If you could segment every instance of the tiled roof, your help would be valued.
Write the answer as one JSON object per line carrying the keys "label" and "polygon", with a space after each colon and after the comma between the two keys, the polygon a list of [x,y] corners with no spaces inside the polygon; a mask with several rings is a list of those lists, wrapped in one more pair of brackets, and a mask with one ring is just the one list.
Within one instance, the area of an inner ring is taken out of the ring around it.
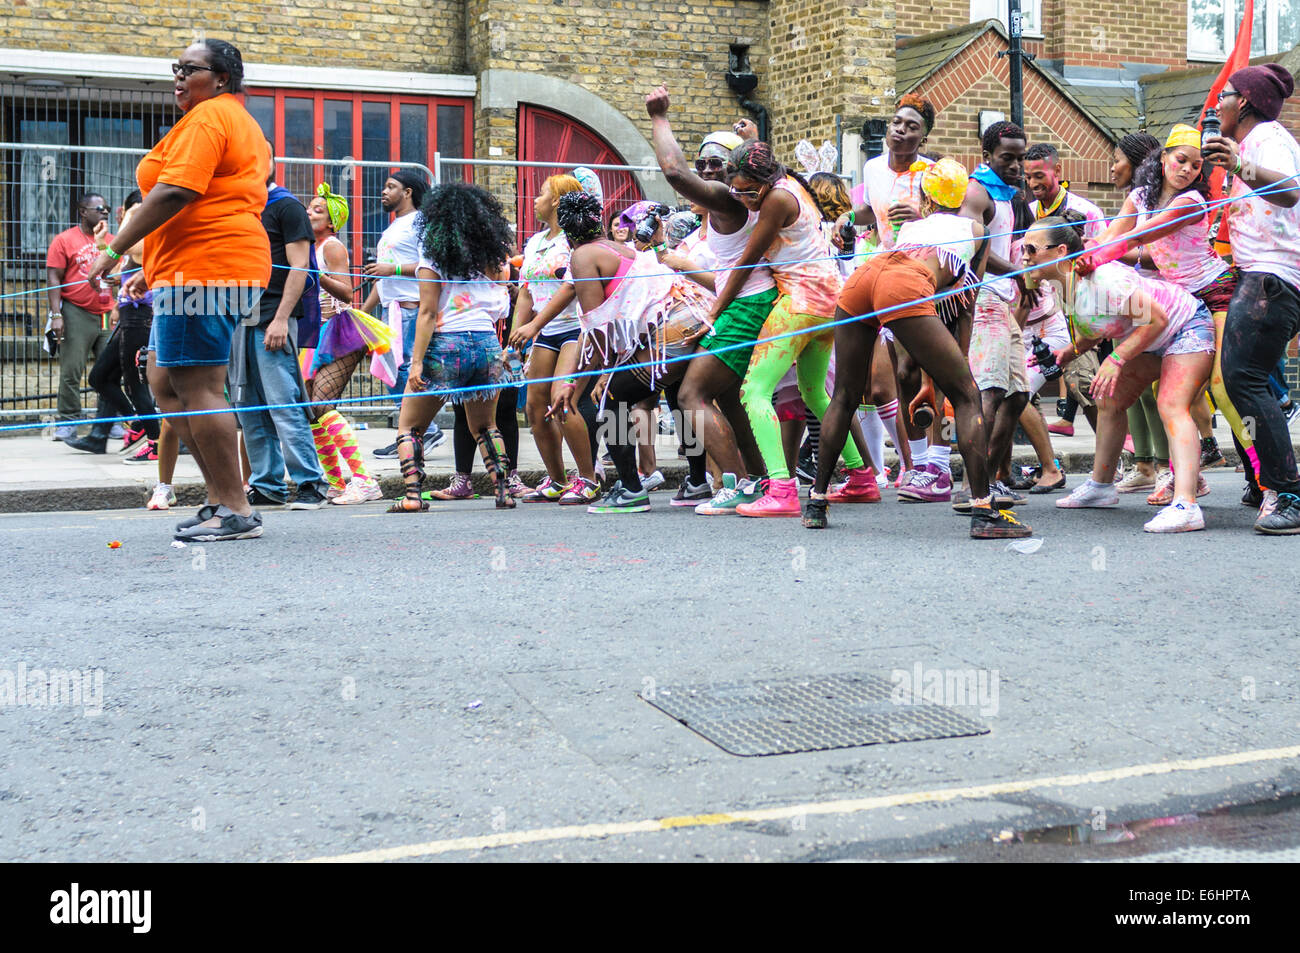
{"label": "tiled roof", "polygon": [[1116,139],[1126,134],[1138,131],[1139,124],[1136,88],[1131,84],[1125,86],[1113,85],[1093,85],[1058,78],[1058,84],[1068,91],[1084,110]]}
{"label": "tiled roof", "polygon": [[954,58],[971,43],[992,26],[1005,36],[1000,23],[990,20],[969,24],[944,31],[909,38],[898,42],[896,53],[896,87],[901,94],[912,90],[928,76]]}
{"label": "tiled roof", "polygon": [[[1208,94],[1221,67],[1216,65],[1189,70],[1172,71],[1144,76],[1140,81],[1143,93],[1146,129],[1158,138],[1163,138],[1174,124],[1181,123],[1196,125]],[[1251,65],[1277,61],[1295,63],[1300,57],[1300,47],[1279,56],[1275,54],[1251,59]]]}

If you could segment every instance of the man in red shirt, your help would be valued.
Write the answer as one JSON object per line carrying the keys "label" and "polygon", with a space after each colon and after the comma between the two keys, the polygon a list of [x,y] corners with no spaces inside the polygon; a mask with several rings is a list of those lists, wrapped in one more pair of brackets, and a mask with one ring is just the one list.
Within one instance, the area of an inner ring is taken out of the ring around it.
{"label": "man in red shirt", "polygon": [[112,240],[107,227],[108,209],[104,196],[91,192],[84,195],[78,205],[78,224],[57,235],[50,245],[47,255],[49,314],[54,332],[59,339],[60,380],[57,404],[60,426],[56,427],[55,440],[62,440],[75,435],[75,423],[82,415],[80,387],[84,372],[92,356],[97,356],[111,335],[104,316],[112,309],[112,296],[101,281],[94,286],[86,281],[88,268],[98,257],[100,244]]}

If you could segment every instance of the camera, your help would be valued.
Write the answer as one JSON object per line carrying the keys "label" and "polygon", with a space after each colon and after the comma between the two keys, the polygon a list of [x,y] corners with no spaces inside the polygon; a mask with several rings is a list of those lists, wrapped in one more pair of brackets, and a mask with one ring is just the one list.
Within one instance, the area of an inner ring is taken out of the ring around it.
{"label": "camera", "polygon": [[1046,381],[1053,381],[1061,376],[1063,370],[1056,362],[1052,349],[1042,339],[1034,336],[1032,348],[1035,363],[1043,374]]}
{"label": "camera", "polygon": [[634,232],[634,239],[643,244],[650,244],[660,225],[662,219],[673,211],[665,205],[655,205],[637,222]]}

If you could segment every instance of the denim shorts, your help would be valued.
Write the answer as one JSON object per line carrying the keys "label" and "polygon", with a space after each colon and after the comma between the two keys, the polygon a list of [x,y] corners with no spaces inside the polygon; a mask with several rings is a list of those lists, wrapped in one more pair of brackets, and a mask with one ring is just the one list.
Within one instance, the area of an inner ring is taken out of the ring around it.
{"label": "denim shorts", "polygon": [[455,392],[441,395],[454,404],[493,398],[509,383],[498,338],[493,330],[467,332],[435,332],[423,360],[423,378],[428,384],[426,392],[451,390]]}
{"label": "denim shorts", "polygon": [[1160,352],[1162,356],[1196,353],[1215,353],[1215,329],[1212,316],[1206,304],[1200,301],[1196,312]]}
{"label": "denim shorts", "polygon": [[150,348],[156,352],[156,364],[160,367],[209,366],[226,365],[229,361],[232,337],[237,326],[258,307],[259,289],[193,286],[164,286],[154,290],[154,317],[150,334]]}

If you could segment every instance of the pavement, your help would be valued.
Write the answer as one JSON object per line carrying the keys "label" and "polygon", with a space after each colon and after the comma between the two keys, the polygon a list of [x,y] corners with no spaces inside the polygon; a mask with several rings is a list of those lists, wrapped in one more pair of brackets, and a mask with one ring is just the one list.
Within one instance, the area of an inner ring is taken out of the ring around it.
{"label": "pavement", "polygon": [[[112,446],[105,456],[73,451],[41,431],[32,431],[34,435],[0,438],[0,513],[66,510],[97,510],[144,506],[158,478],[155,466],[125,464]],[[381,480],[386,494],[394,498],[402,493],[398,461],[376,459],[371,451],[394,442],[397,432],[385,426],[355,431],[368,468]],[[1095,437],[1081,413],[1073,437],[1053,436],[1053,446],[1067,473],[1076,476],[1091,471]],[[179,458],[173,483],[182,505],[203,503],[204,490],[197,466],[189,456]],[[428,456],[426,488],[445,488],[454,474],[452,442],[447,424],[448,439]],[[661,435],[657,442],[657,459],[669,486],[675,489],[686,474],[685,462],[677,456],[677,442],[673,436]],[[527,427],[521,425],[518,470],[531,487],[546,474]],[[1228,427],[1219,416],[1215,436],[1231,466],[1238,464]],[[1016,464],[1032,465],[1038,463],[1029,446],[1017,444],[1012,455]],[[476,452],[475,471],[479,492],[491,492]],[[960,474],[960,456],[953,454],[954,470]],[[890,465],[897,460],[892,451],[886,451]],[[1300,438],[1300,420],[1291,429]],[[566,467],[573,465],[566,452]]]}
{"label": "pavement", "polygon": [[[1110,510],[1066,511],[1037,496],[1022,511],[1041,547],[968,539],[968,522],[941,505],[899,505],[892,489],[880,505],[831,507],[829,530],[808,532],[797,521],[699,517],[656,492],[648,515],[602,517],[546,504],[496,512],[490,500],[437,504],[427,515],[385,515],[382,504],[304,512],[264,510],[266,535],[254,541],[173,548],[175,514],[131,510],[0,515],[0,610],[14,620],[0,651],[0,861],[567,860],[731,861],[1293,859],[1300,839],[1290,806],[1300,788],[1300,675],[1295,660],[1295,540],[1253,535],[1236,473],[1208,473],[1207,531],[1176,536],[1144,535],[1140,525],[1155,511],[1136,495]],[[926,672],[977,671],[997,681],[991,704],[960,709],[990,729],[981,735],[761,757],[736,757],[648,703],[655,694],[701,684],[866,673],[888,680],[921,666]],[[1166,821],[1232,807],[1259,836],[1232,838],[1232,814],[1157,838]],[[57,670],[102,678],[80,698],[32,689]],[[1060,832],[1097,831],[1086,850]]]}

